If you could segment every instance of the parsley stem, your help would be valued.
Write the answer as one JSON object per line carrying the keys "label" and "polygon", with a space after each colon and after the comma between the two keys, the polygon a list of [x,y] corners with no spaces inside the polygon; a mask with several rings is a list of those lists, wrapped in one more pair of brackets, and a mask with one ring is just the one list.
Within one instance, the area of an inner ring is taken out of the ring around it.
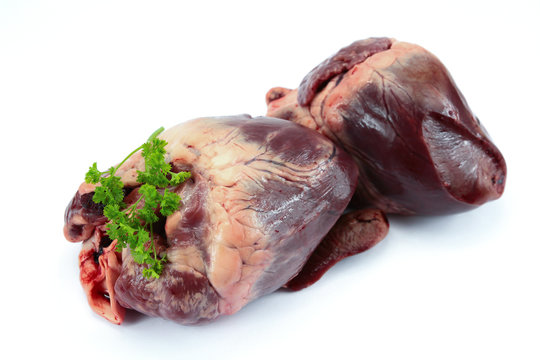
{"label": "parsley stem", "polygon": [[152,141],[155,138],[161,133],[164,131],[164,127],[160,127],[160,128],[153,132],[149,138],[148,137],[148,142]]}
{"label": "parsley stem", "polygon": [[156,249],[154,236],[153,235],[153,225],[151,222],[149,226],[150,228],[150,236],[152,243],[152,249],[155,262],[156,261],[157,261]]}
{"label": "parsley stem", "polygon": [[134,211],[136,211],[138,205],[142,199],[144,197],[140,196],[138,200],[127,209],[127,213],[128,217],[133,217],[132,215]]}
{"label": "parsley stem", "polygon": [[142,149],[144,147],[141,145],[130,153],[126,158],[113,169],[114,171],[112,172],[110,176],[114,176],[116,172],[119,168],[122,165],[134,154],[138,151]]}
{"label": "parsley stem", "polygon": [[[113,172],[109,176],[114,176],[119,167],[125,163],[130,157],[143,148],[144,144],[134,150],[120,163],[115,167]],[[150,141],[157,137],[160,133],[164,131],[164,127],[160,127],[160,128],[153,132],[151,136],[149,137],[148,141]]]}

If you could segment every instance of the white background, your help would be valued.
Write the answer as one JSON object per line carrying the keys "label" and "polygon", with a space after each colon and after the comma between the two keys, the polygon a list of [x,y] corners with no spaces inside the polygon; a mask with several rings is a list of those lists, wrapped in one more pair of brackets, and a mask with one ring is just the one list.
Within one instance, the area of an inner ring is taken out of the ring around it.
{"label": "white background", "polygon": [[[539,158],[540,3],[536,1],[475,2],[395,1],[247,1],[124,1],[0,1],[0,82],[2,239],[1,244],[1,323],[0,358],[138,359],[275,358],[450,359],[540,359],[540,238],[538,234]],[[106,167],[117,162],[156,129],[202,115],[265,114],[265,92],[273,86],[296,87],[306,73],[326,57],[355,40],[373,36],[388,36],[422,45],[439,57],[448,67],[465,96],[505,156],[509,168],[505,196],[474,211],[453,216],[418,218],[391,217],[390,235],[373,250],[341,262],[312,287],[297,293],[277,292],[253,302],[238,313],[205,326],[187,327],[159,319],[130,315],[122,326],[111,325],[90,311],[78,280],[77,257],[81,245],[68,243],[62,236],[63,212],[92,161]]]}

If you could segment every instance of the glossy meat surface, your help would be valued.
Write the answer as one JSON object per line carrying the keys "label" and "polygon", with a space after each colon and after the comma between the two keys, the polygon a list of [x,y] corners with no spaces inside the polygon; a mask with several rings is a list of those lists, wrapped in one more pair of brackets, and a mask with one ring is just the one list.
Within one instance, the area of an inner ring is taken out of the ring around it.
{"label": "glossy meat surface", "polygon": [[[321,132],[352,155],[361,169],[354,203],[360,207],[374,206],[389,213],[410,214],[440,214],[464,211],[500,197],[503,193],[506,177],[506,165],[503,157],[473,113],[445,67],[435,56],[419,46],[389,39],[379,38],[356,42],[321,64],[306,76],[298,90],[275,88],[267,93],[268,115],[293,121]],[[355,61],[342,61],[344,54]],[[360,53],[356,58],[349,53]],[[344,69],[338,74],[334,69]]]}
{"label": "glossy meat surface", "polygon": [[[119,305],[153,316],[159,316],[185,324],[191,324],[209,321],[221,315],[234,313],[250,301],[280,288],[298,273],[312,252],[341,215],[354,193],[358,171],[353,159],[324,136],[293,123],[279,119],[234,116],[218,118],[201,118],[173,127],[159,136],[167,141],[167,160],[175,170],[191,170],[192,178],[172,190],[181,195],[183,205],[174,214],[163,220],[162,231],[156,231],[155,240],[159,252],[166,253],[168,261],[159,279],[145,279],[141,273],[141,266],[134,262],[128,249],[123,250],[120,271],[112,289],[109,285],[100,295],[110,299],[111,291]],[[66,211],[65,236],[71,241],[82,241],[95,243],[95,234],[103,231],[104,222],[98,207],[82,206],[83,195],[92,191],[92,186],[83,183]],[[135,154],[117,173],[131,190],[126,199],[137,196],[136,170],[145,166],[140,154]],[[98,253],[99,265],[104,265]],[[96,287],[83,283],[83,287]],[[93,245],[94,253],[99,250]]]}
{"label": "glossy meat surface", "polygon": [[363,62],[371,56],[382,51],[388,50],[392,44],[392,40],[388,38],[369,38],[355,42],[349,46],[342,49],[333,56],[329,58],[313,69],[302,81],[299,87],[298,102],[301,106],[308,106],[316,95],[329,80],[347,71],[355,65]]}
{"label": "glossy meat surface", "polygon": [[373,209],[365,209],[350,212],[342,216],[313,252],[299,274],[289,281],[285,287],[295,291],[308,287],[317,281],[335,264],[344,258],[358,254],[371,248],[381,241],[387,235],[389,228],[389,224],[385,215],[382,211]]}

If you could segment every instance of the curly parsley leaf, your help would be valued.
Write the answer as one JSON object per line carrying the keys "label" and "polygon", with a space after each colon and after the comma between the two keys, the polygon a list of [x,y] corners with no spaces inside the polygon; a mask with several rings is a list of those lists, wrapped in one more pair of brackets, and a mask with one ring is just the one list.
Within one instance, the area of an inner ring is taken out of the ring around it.
{"label": "curly parsley leaf", "polygon": [[179,206],[180,204],[181,199],[179,195],[173,192],[171,192],[166,189],[165,189],[161,199],[160,207],[161,207],[160,211],[163,216],[169,216],[173,214]]}
{"label": "curly parsley leaf", "polygon": [[97,164],[95,161],[92,166],[91,166],[86,174],[85,178],[85,182],[94,184],[99,182],[101,178],[102,174],[97,168]]}
{"label": "curly parsley leaf", "polygon": [[172,185],[177,185],[184,182],[191,177],[191,173],[190,172],[180,171],[182,172],[175,173],[171,173],[171,179],[170,181]]}
{"label": "curly parsley leaf", "polygon": [[100,181],[101,186],[96,187],[95,192],[93,199],[94,202],[104,204],[105,206],[114,204],[118,205],[122,204],[124,196],[123,188],[124,186],[119,176],[109,176],[107,177],[102,177]]}

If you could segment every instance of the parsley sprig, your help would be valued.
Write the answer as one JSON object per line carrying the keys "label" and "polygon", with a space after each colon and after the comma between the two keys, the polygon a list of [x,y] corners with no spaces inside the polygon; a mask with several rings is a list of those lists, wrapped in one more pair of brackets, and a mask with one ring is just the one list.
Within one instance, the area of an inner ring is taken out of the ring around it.
{"label": "parsley sprig", "polygon": [[[111,167],[106,171],[99,171],[95,162],[86,173],[85,179],[86,183],[99,184],[95,190],[93,201],[104,205],[103,213],[108,218],[107,235],[112,239],[117,239],[116,250],[120,251],[124,248],[129,247],[134,261],[144,265],[143,276],[147,278],[159,278],[166,260],[166,256],[157,254],[154,238],[153,224],[159,221],[158,211],[164,216],[170,216],[180,207],[181,197],[167,188],[176,186],[187,180],[191,176],[190,172],[181,172],[175,173],[171,171],[171,165],[165,161],[165,146],[167,142],[157,137],[165,128],[161,127],[153,133],[145,143],[134,150],[121,162],[115,167]],[[116,172],[131,156],[141,150],[145,163],[145,171],[137,171],[137,181],[142,184],[138,190],[140,196],[136,202],[128,207],[124,202],[124,185]]]}

